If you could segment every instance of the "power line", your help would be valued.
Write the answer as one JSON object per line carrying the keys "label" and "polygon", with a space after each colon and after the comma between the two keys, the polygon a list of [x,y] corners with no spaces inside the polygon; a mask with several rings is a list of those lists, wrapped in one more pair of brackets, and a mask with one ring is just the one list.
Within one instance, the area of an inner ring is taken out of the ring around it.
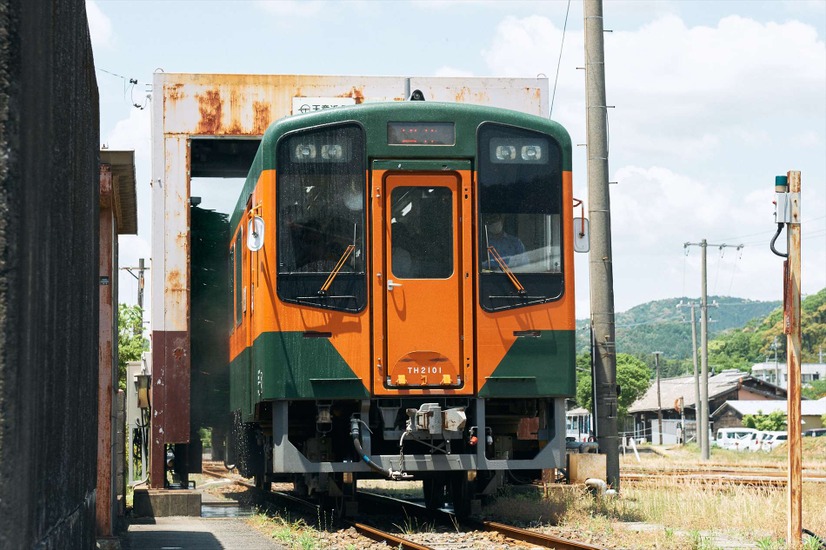
{"label": "power line", "polygon": [[551,119],[559,75],[564,44],[567,26],[569,12],[570,10],[571,0],[568,0],[565,19],[563,27],[561,44],[559,54],[558,64],[556,72],[552,97],[549,114],[549,119]]}
{"label": "power line", "polygon": [[135,86],[138,84],[138,80],[134,78],[130,78],[96,66],[96,70],[97,70],[115,77],[122,79],[123,83],[123,94],[125,99],[128,90],[129,94],[129,98],[133,107],[143,110],[146,106],[146,99],[143,104],[138,104],[134,99],[133,94]]}

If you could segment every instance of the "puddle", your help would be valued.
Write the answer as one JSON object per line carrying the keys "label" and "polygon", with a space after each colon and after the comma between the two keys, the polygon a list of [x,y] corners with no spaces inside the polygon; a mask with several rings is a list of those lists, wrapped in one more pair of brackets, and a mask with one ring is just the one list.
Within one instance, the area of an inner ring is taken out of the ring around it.
{"label": "puddle", "polygon": [[201,504],[201,517],[206,518],[231,518],[248,517],[253,515],[254,511],[253,507],[239,505],[238,503],[233,502],[228,504],[218,503]]}

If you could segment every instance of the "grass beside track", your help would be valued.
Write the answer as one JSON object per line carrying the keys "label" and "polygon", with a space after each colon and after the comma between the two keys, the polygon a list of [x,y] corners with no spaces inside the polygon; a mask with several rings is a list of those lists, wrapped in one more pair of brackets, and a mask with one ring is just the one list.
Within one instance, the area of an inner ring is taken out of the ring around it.
{"label": "grass beside track", "polygon": [[[667,476],[645,485],[626,484],[615,498],[595,499],[579,491],[550,491],[547,498],[524,502],[517,498],[500,499],[485,511],[503,521],[530,523],[537,526],[550,524],[574,534],[579,531],[594,539],[594,543],[613,548],[693,548],[712,549],[739,542],[760,549],[786,548],[787,512],[788,497],[785,489],[729,485],[723,487]],[[654,472],[705,467],[697,447],[689,445],[640,454],[640,463],[632,454],[621,457],[620,472],[624,468]],[[784,445],[770,453],[737,452],[713,449],[710,462],[715,466],[734,469],[755,466],[773,466],[786,471],[787,450]],[[826,538],[826,483],[805,483],[803,487],[803,526]],[[804,469],[826,472],[826,437],[804,440]]]}
{"label": "grass beside track", "polygon": [[[580,490],[553,487],[552,490],[527,492],[506,491],[483,509],[486,518],[536,529],[559,536],[609,548],[648,549],[682,549],[711,550],[719,548],[753,548],[771,550],[786,548],[787,512],[788,497],[785,489],[729,485],[721,487],[675,477],[661,477],[651,484],[625,484],[614,498],[595,498]],[[710,462],[702,462],[698,447],[690,445],[659,449],[655,452],[641,453],[639,463],[632,453],[620,458],[620,470],[662,472],[672,470],[719,467],[724,468],[773,467],[786,470],[787,450],[784,445],[769,453],[734,452],[713,448]],[[359,548],[362,543],[346,532],[339,533],[298,522],[260,516],[252,520],[259,528],[289,548],[333,550]],[[803,526],[826,538],[826,483],[803,482]],[[826,438],[806,438],[803,443],[803,465],[805,470],[826,472]],[[427,531],[427,526],[400,524],[400,532]],[[410,496],[411,488],[406,485],[400,492]],[[818,549],[811,540],[803,549]],[[292,540],[287,534],[292,528]]]}

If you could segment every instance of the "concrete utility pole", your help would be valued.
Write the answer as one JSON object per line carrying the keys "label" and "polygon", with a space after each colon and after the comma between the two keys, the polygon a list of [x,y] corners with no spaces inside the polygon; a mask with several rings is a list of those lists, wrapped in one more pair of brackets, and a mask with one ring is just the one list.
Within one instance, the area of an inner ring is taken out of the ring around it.
{"label": "concrete utility pole", "polygon": [[591,247],[589,261],[591,320],[594,335],[592,354],[594,369],[594,384],[597,440],[600,451],[606,455],[606,481],[613,489],[620,489],[617,417],[616,359],[609,189],[608,182],[607,110],[606,106],[602,0],[584,0],[584,13],[586,73],[586,100],[589,212],[591,232]]}
{"label": "concrete utility pole", "polygon": [[[787,401],[788,459],[788,513],[787,548],[800,548],[802,541],[802,452],[801,429],[801,334],[800,311],[801,266],[801,173],[797,171],[789,171],[786,176],[779,176],[775,178],[777,232],[771,242],[770,248],[774,253],[787,259],[784,263],[784,325],[787,338]],[[775,250],[774,243],[785,225],[787,230],[787,254],[782,254]]]}
{"label": "concrete utility pole", "polygon": [[[707,246],[714,246],[722,249],[735,246],[726,244],[709,244],[705,238],[700,243],[685,242],[684,248],[690,246],[698,246],[702,249],[701,272],[701,364],[700,397],[701,405],[698,429],[698,438],[700,442],[702,460],[707,461],[710,457],[709,426],[708,366],[708,327],[707,278]],[[743,249],[744,245],[736,245],[737,250]]]}
{"label": "concrete utility pole", "polygon": [[663,445],[663,418],[661,400],[661,390],[660,381],[661,377],[660,374],[659,357],[662,352],[658,351],[653,352],[655,360],[657,387],[658,422],[659,426],[658,430],[659,434],[659,445]]}
{"label": "concrete utility pole", "polygon": [[780,379],[779,367],[777,351],[778,345],[778,338],[775,336],[771,347],[774,351],[774,364],[775,384],[780,387],[782,386]]}
{"label": "concrete utility pole", "polygon": [[[144,272],[150,269],[145,266],[145,259],[140,257],[138,267],[122,267],[119,269],[125,270],[137,280],[138,284],[137,305],[143,310],[145,279]],[[132,270],[135,270],[139,273],[136,275]]]}

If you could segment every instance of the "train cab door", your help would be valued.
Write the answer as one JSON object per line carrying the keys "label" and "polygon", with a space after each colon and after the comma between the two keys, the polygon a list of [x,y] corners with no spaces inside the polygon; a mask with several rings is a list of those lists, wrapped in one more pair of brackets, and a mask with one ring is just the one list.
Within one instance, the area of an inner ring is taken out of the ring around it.
{"label": "train cab door", "polygon": [[[374,346],[377,355],[374,391],[379,394],[447,392],[457,394],[471,394],[474,386],[472,362],[472,274],[471,175],[468,163],[456,163],[455,170],[444,170],[444,163],[439,163],[440,171],[417,170],[413,160],[402,163],[409,171],[373,170],[374,231],[373,254],[376,274],[374,324],[376,331]],[[400,163],[389,163],[398,169]]]}

